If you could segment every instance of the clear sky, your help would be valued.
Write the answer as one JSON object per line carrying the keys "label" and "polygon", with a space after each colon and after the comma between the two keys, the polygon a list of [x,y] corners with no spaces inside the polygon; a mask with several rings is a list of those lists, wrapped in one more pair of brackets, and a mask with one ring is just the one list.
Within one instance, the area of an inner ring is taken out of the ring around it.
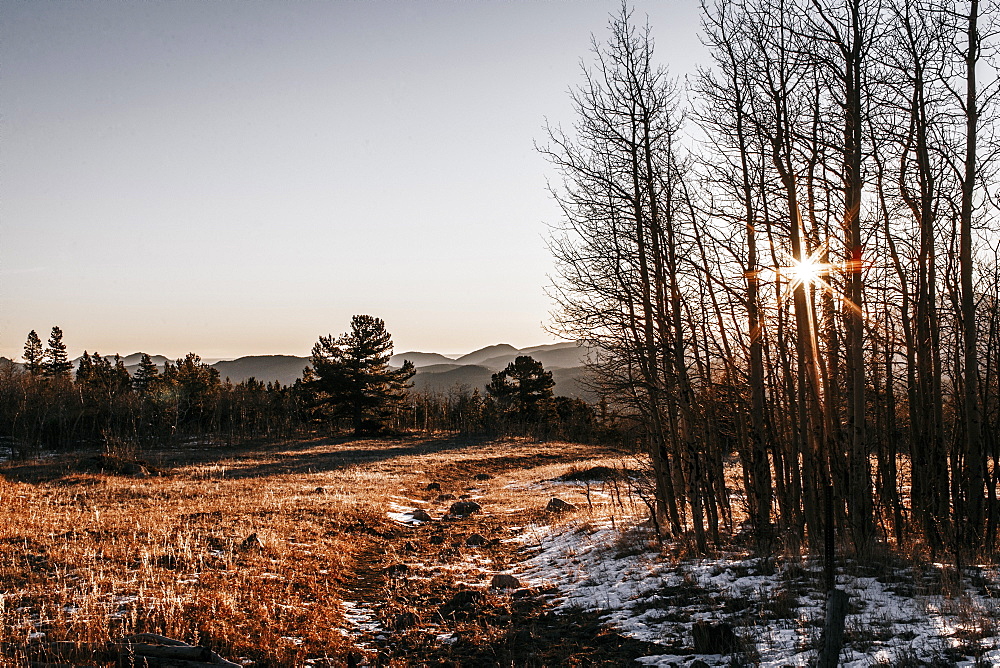
{"label": "clear sky", "polygon": [[[574,122],[566,90],[580,82],[580,60],[590,63],[590,34],[603,41],[616,1],[272,1],[0,2],[0,355],[19,358],[29,329],[46,339],[53,324],[62,327],[71,356],[88,351],[229,357],[258,354],[306,354],[319,335],[345,332],[354,313],[383,317],[399,351],[418,350],[460,353],[503,341],[522,348],[553,340],[544,330],[551,305],[544,293],[553,266],[544,241],[559,212],[546,190],[547,164],[532,146],[543,139],[545,119],[568,126]],[[698,38],[698,0],[635,1],[636,17],[649,17],[659,57],[675,75],[683,75],[705,60]]]}

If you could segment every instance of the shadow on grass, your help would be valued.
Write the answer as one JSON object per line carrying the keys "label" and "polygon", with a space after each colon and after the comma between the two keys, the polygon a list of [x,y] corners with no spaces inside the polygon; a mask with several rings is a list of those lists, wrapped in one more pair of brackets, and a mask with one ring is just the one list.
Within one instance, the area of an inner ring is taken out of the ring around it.
{"label": "shadow on grass", "polygon": [[230,479],[264,478],[277,475],[304,474],[326,472],[359,465],[386,462],[398,458],[453,451],[459,451],[484,445],[492,440],[484,437],[466,436],[443,436],[445,437],[386,439],[323,439],[316,441],[293,443],[255,454],[258,458],[270,458],[270,461],[249,461],[244,465],[237,464],[226,469],[225,478]]}
{"label": "shadow on grass", "polygon": [[[215,465],[225,465],[224,479],[252,479],[283,475],[306,474],[333,471],[359,465],[387,462],[397,458],[453,451],[457,452],[496,441],[487,437],[467,435],[450,435],[425,437],[412,435],[389,439],[327,437],[238,446],[203,444],[189,444],[139,453],[135,459],[152,470],[166,474],[181,467]],[[32,483],[76,481],[83,474],[129,475],[127,468],[95,470],[93,462],[102,458],[102,449],[62,453],[23,462],[8,462],[0,467],[0,476],[10,481]],[[484,464],[489,458],[474,461]]]}

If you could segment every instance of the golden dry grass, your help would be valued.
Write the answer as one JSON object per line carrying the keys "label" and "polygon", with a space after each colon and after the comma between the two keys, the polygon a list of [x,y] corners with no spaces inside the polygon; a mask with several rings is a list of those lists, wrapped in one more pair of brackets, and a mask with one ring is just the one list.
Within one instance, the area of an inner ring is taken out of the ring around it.
{"label": "golden dry grass", "polygon": [[[542,483],[573,469],[616,463],[611,453],[580,445],[514,441],[474,442],[451,436],[390,441],[302,441],[248,451],[190,448],[150,455],[163,475],[138,477],[88,471],[80,457],[63,457],[0,468],[0,652],[12,666],[43,659],[46,642],[101,643],[139,632],[152,632],[210,647],[227,658],[260,666],[342,665],[349,652],[357,651],[358,627],[345,616],[344,599],[375,608],[392,596],[385,566],[405,562],[428,573],[426,598],[435,603],[433,589],[457,581],[483,579],[516,558],[517,545],[500,541],[516,533],[511,526],[564,521],[542,511],[554,487]],[[469,520],[411,529],[394,523],[385,514],[395,506],[423,507],[438,519],[452,502],[425,488],[432,481],[454,495],[472,494],[485,511]],[[632,496],[578,486],[557,488],[563,497],[595,515],[643,513]],[[459,540],[474,530],[495,541],[489,558],[463,553]],[[432,622],[412,591],[398,601],[394,614],[410,609],[417,624]],[[478,472],[492,475],[491,480],[475,481]],[[469,568],[478,561],[490,568]]]}

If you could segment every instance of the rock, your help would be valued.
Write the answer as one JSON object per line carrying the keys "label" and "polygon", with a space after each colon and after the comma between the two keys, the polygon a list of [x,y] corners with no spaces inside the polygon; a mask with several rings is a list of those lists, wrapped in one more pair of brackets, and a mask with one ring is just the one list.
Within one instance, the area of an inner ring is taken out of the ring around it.
{"label": "rock", "polygon": [[421,509],[415,509],[409,513],[413,520],[423,522],[429,522],[434,520],[425,510]]}
{"label": "rock", "polygon": [[481,481],[489,480],[493,478],[491,475],[483,473],[479,473],[474,476],[475,481],[476,480]]}
{"label": "rock", "polygon": [[481,510],[481,506],[476,502],[469,500],[463,500],[452,504],[449,510],[448,515],[452,517],[465,517]]}
{"label": "rock", "polygon": [[245,551],[255,551],[259,552],[263,550],[264,546],[257,533],[255,532],[245,538],[240,544],[239,549]]}
{"label": "rock", "polygon": [[477,533],[475,533],[467,537],[465,541],[465,546],[475,547],[482,546],[488,543],[487,538]]}
{"label": "rock", "polygon": [[441,486],[439,483],[433,482],[428,484],[425,488],[425,490],[430,491],[441,491]]}
{"label": "rock", "polygon": [[576,506],[560,499],[556,497],[552,497],[546,507],[546,511],[560,513],[575,510]]}
{"label": "rock", "polygon": [[696,659],[690,664],[689,668],[710,668],[709,664],[699,659]]}
{"label": "rock", "polygon": [[512,598],[517,599],[526,599],[533,598],[535,593],[534,591],[528,588],[522,588],[517,590],[512,594]]}
{"label": "rock", "polygon": [[440,545],[444,544],[445,540],[444,536],[440,534],[435,534],[430,537],[429,542],[434,545]]}
{"label": "rock", "polygon": [[692,631],[695,652],[701,654],[727,654],[740,650],[740,641],[735,634],[732,625],[725,623],[713,624],[703,621],[693,623]]}
{"label": "rock", "polygon": [[507,574],[495,574],[491,581],[491,588],[496,589],[517,589],[521,587],[519,580],[514,576]]}
{"label": "rock", "polygon": [[314,491],[315,494],[319,494],[321,495],[326,493],[326,491],[324,487],[316,487]]}
{"label": "rock", "polygon": [[466,494],[462,494],[459,498],[463,500],[467,500],[472,498],[472,495],[467,493]]}
{"label": "rock", "polygon": [[456,500],[457,497],[454,494],[446,493],[438,496],[437,499],[438,502],[451,501]]}
{"label": "rock", "polygon": [[402,546],[402,550],[408,552],[417,552],[418,548],[416,544],[410,541],[406,541]]}

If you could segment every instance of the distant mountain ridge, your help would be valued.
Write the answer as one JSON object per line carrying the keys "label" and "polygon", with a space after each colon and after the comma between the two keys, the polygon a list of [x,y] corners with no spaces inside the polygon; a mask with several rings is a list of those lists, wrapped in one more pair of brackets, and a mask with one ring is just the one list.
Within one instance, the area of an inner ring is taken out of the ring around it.
{"label": "distant mountain ridge", "polygon": [[[457,387],[476,388],[483,392],[493,373],[503,369],[519,355],[530,355],[553,373],[556,394],[593,400],[593,395],[580,382],[586,372],[585,363],[590,350],[572,341],[518,349],[508,344],[496,344],[453,358],[441,354],[412,351],[393,355],[390,359],[391,366],[400,367],[406,359],[412,362],[418,368],[413,380],[414,389],[435,392],[447,392]],[[289,386],[302,376],[303,369],[310,364],[310,358],[288,355],[259,355],[219,361],[210,365],[219,371],[221,378],[237,383],[253,378],[266,383],[274,381]],[[137,352],[121,358],[129,372],[134,374],[143,353]],[[152,360],[161,370],[168,358],[161,355],[151,355]],[[80,363],[77,357],[73,365]]]}

